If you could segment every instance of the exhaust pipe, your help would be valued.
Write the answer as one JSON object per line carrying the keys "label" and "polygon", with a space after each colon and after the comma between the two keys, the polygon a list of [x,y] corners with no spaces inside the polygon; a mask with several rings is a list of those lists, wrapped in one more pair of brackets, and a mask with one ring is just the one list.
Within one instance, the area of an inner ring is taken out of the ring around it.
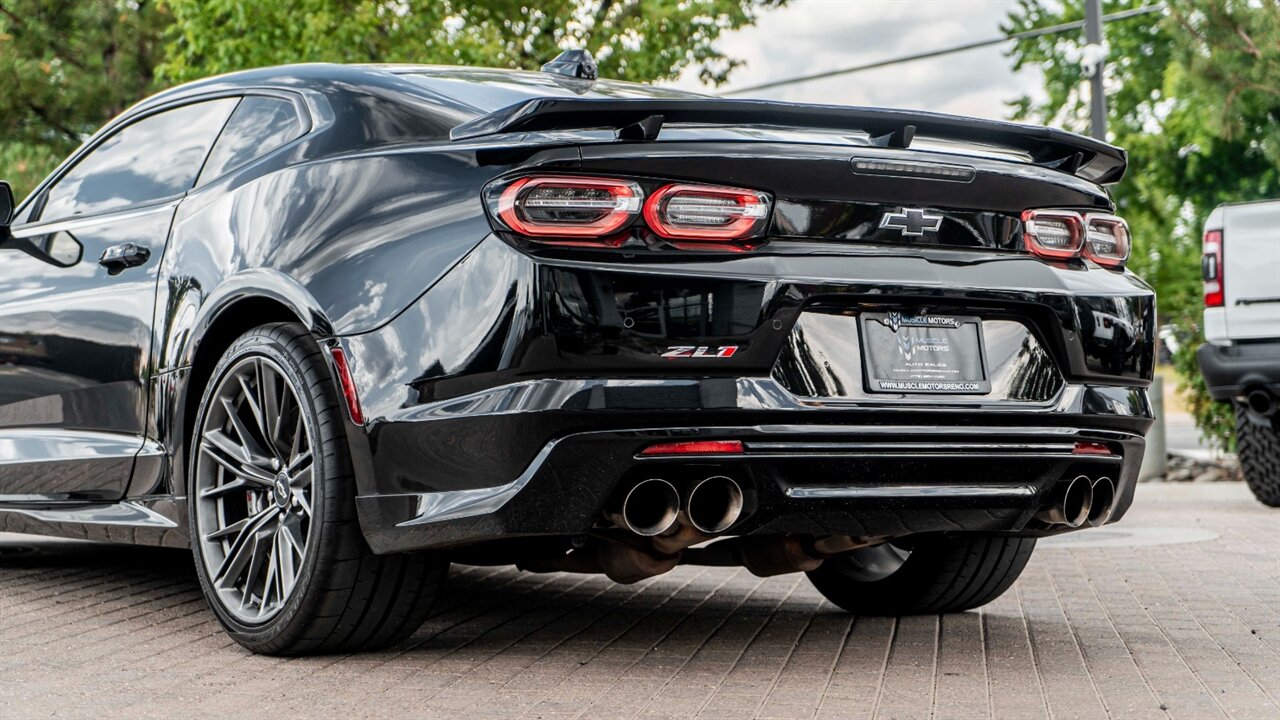
{"label": "exhaust pipe", "polygon": [[1093,485],[1087,477],[1081,475],[1068,482],[1059,484],[1054,490],[1049,504],[1036,514],[1036,518],[1050,524],[1062,524],[1072,528],[1078,527],[1088,520],[1093,500]]}
{"label": "exhaust pipe", "polygon": [[1249,409],[1258,415],[1269,418],[1275,414],[1277,410],[1277,405],[1275,399],[1267,391],[1260,389],[1256,389],[1246,394],[1246,402]]}
{"label": "exhaust pipe", "polygon": [[705,478],[693,486],[689,492],[685,508],[685,514],[690,525],[702,533],[709,535],[723,532],[733,525],[740,517],[745,502],[742,490],[738,483],[729,477],[718,475]]}
{"label": "exhaust pipe", "polygon": [[1108,522],[1113,511],[1116,494],[1116,488],[1114,482],[1105,476],[1093,482],[1092,487],[1092,502],[1087,519],[1088,526],[1099,527]]}
{"label": "exhaust pipe", "polygon": [[675,524],[679,511],[680,497],[674,486],[666,480],[653,478],[639,481],[628,490],[615,507],[606,512],[607,518],[616,525],[623,527],[641,536],[650,537],[659,535],[667,531]]}
{"label": "exhaust pipe", "polygon": [[700,481],[691,488],[683,508],[678,515],[676,523],[670,530],[653,537],[652,544],[654,550],[664,555],[677,554],[689,547],[710,540],[715,535],[728,529],[740,518],[744,503],[742,490],[736,481],[724,476],[711,476]]}

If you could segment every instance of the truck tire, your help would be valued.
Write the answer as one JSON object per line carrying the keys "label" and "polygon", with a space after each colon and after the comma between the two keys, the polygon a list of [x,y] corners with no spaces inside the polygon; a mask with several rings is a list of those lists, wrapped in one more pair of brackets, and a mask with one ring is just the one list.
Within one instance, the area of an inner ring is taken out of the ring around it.
{"label": "truck tire", "polygon": [[938,536],[913,542],[909,550],[890,543],[854,551],[825,560],[819,568],[808,573],[810,581],[830,602],[856,615],[893,616],[963,612],[983,605],[997,598],[1013,584],[1028,562],[1036,543],[1035,538]]}
{"label": "truck tire", "polygon": [[1241,404],[1235,404],[1237,439],[1237,451],[1246,483],[1256,498],[1265,505],[1272,507],[1280,507],[1280,432],[1273,423],[1261,424],[1250,418],[1247,410]]}

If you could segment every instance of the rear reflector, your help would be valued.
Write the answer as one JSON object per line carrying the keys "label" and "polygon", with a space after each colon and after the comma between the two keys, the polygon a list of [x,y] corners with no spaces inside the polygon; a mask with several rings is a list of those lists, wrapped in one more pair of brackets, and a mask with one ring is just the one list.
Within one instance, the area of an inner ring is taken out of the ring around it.
{"label": "rear reflector", "polygon": [[1039,256],[1054,259],[1070,259],[1078,256],[1084,242],[1083,223],[1082,217],[1078,213],[1066,211],[1040,210],[1027,210],[1022,213],[1024,240],[1027,250]]}
{"label": "rear reflector", "polygon": [[1080,455],[1092,455],[1109,456],[1114,454],[1111,450],[1105,443],[1081,441],[1076,443],[1074,447],[1073,454]]}
{"label": "rear reflector", "polygon": [[1131,246],[1130,232],[1126,222],[1117,216],[1106,214],[1089,214],[1085,216],[1086,236],[1083,252],[1085,257],[1105,267],[1121,267],[1129,257]]}
{"label": "rear reflector", "polygon": [[739,188],[685,184],[675,184],[662,187],[649,198],[644,207],[644,217],[651,229],[664,238],[723,241],[739,240],[756,236],[762,231],[769,213],[769,196],[765,193]]}
{"label": "rear reflector", "polygon": [[1204,307],[1223,307],[1225,303],[1225,283],[1223,259],[1223,234],[1221,230],[1213,230],[1205,233],[1203,237],[1202,264],[1202,275],[1204,283]]}
{"label": "rear reflector", "polygon": [[498,201],[497,214],[506,225],[516,232],[532,237],[598,237],[615,232],[631,221],[640,210],[643,194],[637,183],[613,179],[585,177],[543,177],[520,178],[503,191]]}
{"label": "rear reflector", "polygon": [[364,425],[364,419],[357,392],[344,351],[341,347],[332,347],[331,353],[338,376],[339,383],[352,421],[357,425]]}
{"label": "rear reflector", "polygon": [[704,440],[702,441],[692,441],[661,443],[649,446],[639,454],[643,456],[668,455],[709,455],[742,454],[744,450],[742,442],[735,440]]}

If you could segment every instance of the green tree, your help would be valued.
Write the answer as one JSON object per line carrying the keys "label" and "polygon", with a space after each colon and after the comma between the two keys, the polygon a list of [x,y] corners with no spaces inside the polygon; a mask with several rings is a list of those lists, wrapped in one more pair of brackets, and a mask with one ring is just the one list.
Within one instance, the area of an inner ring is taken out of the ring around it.
{"label": "green tree", "polygon": [[13,181],[21,197],[91,132],[136,100],[173,83],[252,67],[299,62],[398,62],[536,68],[565,48],[586,47],[596,56],[602,76],[645,82],[672,78],[691,66],[708,82],[722,82],[740,62],[717,51],[713,44],[722,32],[753,23],[761,8],[783,4],[786,0],[437,0],[422,2],[409,0],[0,0],[0,86],[5,87],[6,101],[0,108],[0,177]]}
{"label": "green tree", "polygon": [[[1105,28],[1109,48],[1107,87],[1110,141],[1129,149],[1130,167],[1125,179],[1112,189],[1119,211],[1130,223],[1136,242],[1130,266],[1157,288],[1161,321],[1177,323],[1185,341],[1176,365],[1198,424],[1209,439],[1227,447],[1232,440],[1230,410],[1209,401],[1192,355],[1200,342],[1201,285],[1199,277],[1200,231],[1209,212],[1220,203],[1280,197],[1280,0],[1170,0],[1165,11],[1110,23]],[[1058,34],[1019,41],[1011,51],[1015,68],[1038,67],[1043,73],[1047,99],[1038,102],[1026,96],[1015,103],[1015,116],[1087,131],[1089,92],[1077,58],[1084,37]],[[1003,29],[1011,33],[1083,19],[1083,0],[1021,0]],[[1148,5],[1147,0],[1114,0],[1103,4],[1106,13]]]}
{"label": "green tree", "polygon": [[142,97],[153,87],[154,68],[161,50],[161,32],[170,19],[156,0],[1,0],[0,5],[0,87],[4,87],[5,101],[0,107],[0,176],[15,182],[18,194],[24,194],[99,125]]}

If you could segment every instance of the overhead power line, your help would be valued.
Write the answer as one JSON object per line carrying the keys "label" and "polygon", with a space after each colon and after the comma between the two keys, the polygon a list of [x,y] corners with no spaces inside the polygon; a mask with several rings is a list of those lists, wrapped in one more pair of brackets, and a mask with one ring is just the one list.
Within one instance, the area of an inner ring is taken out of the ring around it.
{"label": "overhead power line", "polygon": [[[958,52],[980,48],[1017,40],[1027,39],[1079,29],[1085,27],[1085,20],[1080,20],[973,42],[942,49],[898,57],[850,67],[807,75],[724,91],[721,95],[736,95],[865,71],[902,63],[931,58]],[[1165,4],[1159,3],[1103,15],[1103,22],[1114,22],[1165,10]]]}

